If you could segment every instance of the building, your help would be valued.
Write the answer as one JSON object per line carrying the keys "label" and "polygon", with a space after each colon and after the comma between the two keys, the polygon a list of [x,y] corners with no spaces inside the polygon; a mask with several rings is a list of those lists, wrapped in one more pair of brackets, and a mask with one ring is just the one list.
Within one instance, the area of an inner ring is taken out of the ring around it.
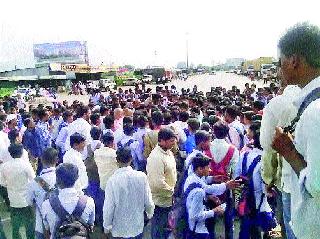
{"label": "building", "polygon": [[242,58],[228,58],[227,60],[226,58],[226,63],[224,65],[228,68],[236,68],[242,65],[242,63],[246,60]]}

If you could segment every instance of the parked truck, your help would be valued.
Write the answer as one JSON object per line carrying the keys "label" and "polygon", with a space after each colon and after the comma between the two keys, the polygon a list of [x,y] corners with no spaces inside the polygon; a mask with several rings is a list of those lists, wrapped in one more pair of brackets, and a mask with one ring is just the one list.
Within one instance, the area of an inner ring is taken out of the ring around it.
{"label": "parked truck", "polygon": [[274,60],[275,61],[273,57],[262,57],[252,60],[248,60],[244,62],[243,63],[241,68],[242,74],[246,75],[247,76],[251,76],[253,75],[255,77],[262,78],[262,72],[264,72],[266,68],[270,68],[268,67],[273,64]]}

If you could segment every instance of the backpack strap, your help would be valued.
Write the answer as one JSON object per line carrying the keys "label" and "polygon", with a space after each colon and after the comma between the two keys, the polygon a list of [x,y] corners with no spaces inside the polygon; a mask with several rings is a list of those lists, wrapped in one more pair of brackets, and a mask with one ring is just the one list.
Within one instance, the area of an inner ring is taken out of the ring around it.
{"label": "backpack strap", "polygon": [[186,137],[190,136],[190,132],[188,128],[185,128],[183,129],[186,135]]}
{"label": "backpack strap", "polygon": [[202,185],[199,183],[191,183],[187,188],[184,193],[185,197],[186,198],[187,198],[190,192],[194,189],[198,188],[202,188]]}
{"label": "backpack strap", "polygon": [[[240,140],[240,148],[241,150],[244,146],[244,135],[239,128],[238,128],[234,126],[230,127],[233,128],[237,131],[237,132],[239,136]],[[231,144],[232,143],[233,143],[230,136],[230,134],[228,131],[228,138]]]}
{"label": "backpack strap", "polygon": [[49,192],[51,190],[50,187],[50,186],[42,177],[38,176],[34,179],[35,181],[45,192]]}
{"label": "backpack strap", "polygon": [[77,218],[81,218],[82,215],[86,207],[88,197],[84,195],[83,195],[79,197],[77,204],[73,212],[72,213],[73,216]]}
{"label": "backpack strap", "polygon": [[320,98],[320,86],[309,93],[305,98],[300,106],[296,117],[292,120],[290,125],[284,128],[284,132],[288,132],[292,134],[295,131],[296,125],[305,110],[309,105],[311,103],[316,100]]}
{"label": "backpack strap", "polygon": [[[188,196],[192,190],[198,188],[202,188],[202,185],[199,183],[193,182],[195,183],[191,183],[187,188],[184,194],[185,198],[186,200]],[[192,231],[194,234],[198,223],[198,220],[196,220]]]}
{"label": "backpack strap", "polygon": [[262,193],[259,205],[257,210],[259,213],[263,202],[263,200],[265,196],[265,195],[266,194]]}
{"label": "backpack strap", "polygon": [[245,152],[242,162],[242,175],[246,175],[247,169],[247,159],[249,152]]}
{"label": "backpack strap", "polygon": [[222,164],[224,168],[229,164],[233,156],[235,151],[235,147],[231,145],[228,150],[225,156],[221,162],[219,163]]}
{"label": "backpack strap", "polygon": [[129,146],[135,141],[134,139],[130,139],[127,143],[124,144],[124,147],[128,147]]}
{"label": "backpack strap", "polygon": [[70,215],[64,208],[61,204],[60,200],[59,199],[57,194],[56,196],[49,197],[49,202],[51,206],[51,207],[55,213],[59,218],[60,221],[65,219],[66,218]]}
{"label": "backpack strap", "polygon": [[117,148],[122,148],[123,146],[120,140],[117,144]]}
{"label": "backpack strap", "polygon": [[261,159],[261,155],[258,155],[253,161],[249,167],[247,173],[246,171],[246,176],[251,178],[253,174],[253,172],[255,168],[260,161]]}

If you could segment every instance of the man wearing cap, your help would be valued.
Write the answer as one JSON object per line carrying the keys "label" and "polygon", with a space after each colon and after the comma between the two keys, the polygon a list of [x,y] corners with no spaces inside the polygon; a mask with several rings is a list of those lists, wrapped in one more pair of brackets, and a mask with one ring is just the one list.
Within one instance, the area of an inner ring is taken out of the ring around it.
{"label": "man wearing cap", "polygon": [[9,114],[6,119],[7,127],[3,130],[5,133],[9,133],[11,130],[16,128],[17,126],[17,116],[14,114]]}

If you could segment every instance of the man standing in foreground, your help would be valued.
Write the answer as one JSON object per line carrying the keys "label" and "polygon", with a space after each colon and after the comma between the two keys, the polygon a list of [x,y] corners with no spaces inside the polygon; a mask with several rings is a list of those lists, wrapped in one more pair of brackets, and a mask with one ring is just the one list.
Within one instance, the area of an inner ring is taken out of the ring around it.
{"label": "man standing in foreground", "polygon": [[[282,74],[289,85],[299,85],[302,89],[295,101],[294,104],[299,110],[296,118],[293,122],[290,127],[283,129],[279,127],[276,128],[276,133],[273,142],[273,147],[291,166],[299,178],[299,183],[291,186],[296,189],[291,193],[291,199],[294,206],[291,210],[291,218],[292,228],[296,238],[301,239],[318,238],[320,233],[320,228],[318,224],[320,217],[319,213],[320,207],[320,162],[319,158],[320,152],[320,137],[319,139],[320,130],[320,31],[319,27],[303,23],[295,26],[288,31],[280,40],[278,45],[280,52],[280,63]],[[291,133],[295,132],[294,139]]]}
{"label": "man standing in foreground", "polygon": [[153,204],[150,188],[146,175],[142,172],[137,171],[132,169],[131,164],[132,160],[131,149],[128,147],[123,147],[118,149],[117,154],[117,162],[119,167],[109,179],[107,182],[105,190],[105,200],[103,210],[103,226],[106,234],[111,231],[113,238],[134,239],[142,239],[144,226],[144,212],[146,212],[148,219],[152,217],[154,210],[154,202]]}
{"label": "man standing in foreground", "polygon": [[172,205],[172,198],[175,186],[177,179],[176,162],[173,153],[172,154],[171,149],[176,142],[175,134],[172,130],[167,128],[164,128],[159,131],[158,136],[158,144],[152,151],[149,156],[147,160],[147,173],[151,189],[153,200],[155,204],[155,209],[153,218],[151,222],[151,231],[152,239],[164,239],[168,238],[169,232],[167,229],[168,219],[168,215],[171,209]]}

